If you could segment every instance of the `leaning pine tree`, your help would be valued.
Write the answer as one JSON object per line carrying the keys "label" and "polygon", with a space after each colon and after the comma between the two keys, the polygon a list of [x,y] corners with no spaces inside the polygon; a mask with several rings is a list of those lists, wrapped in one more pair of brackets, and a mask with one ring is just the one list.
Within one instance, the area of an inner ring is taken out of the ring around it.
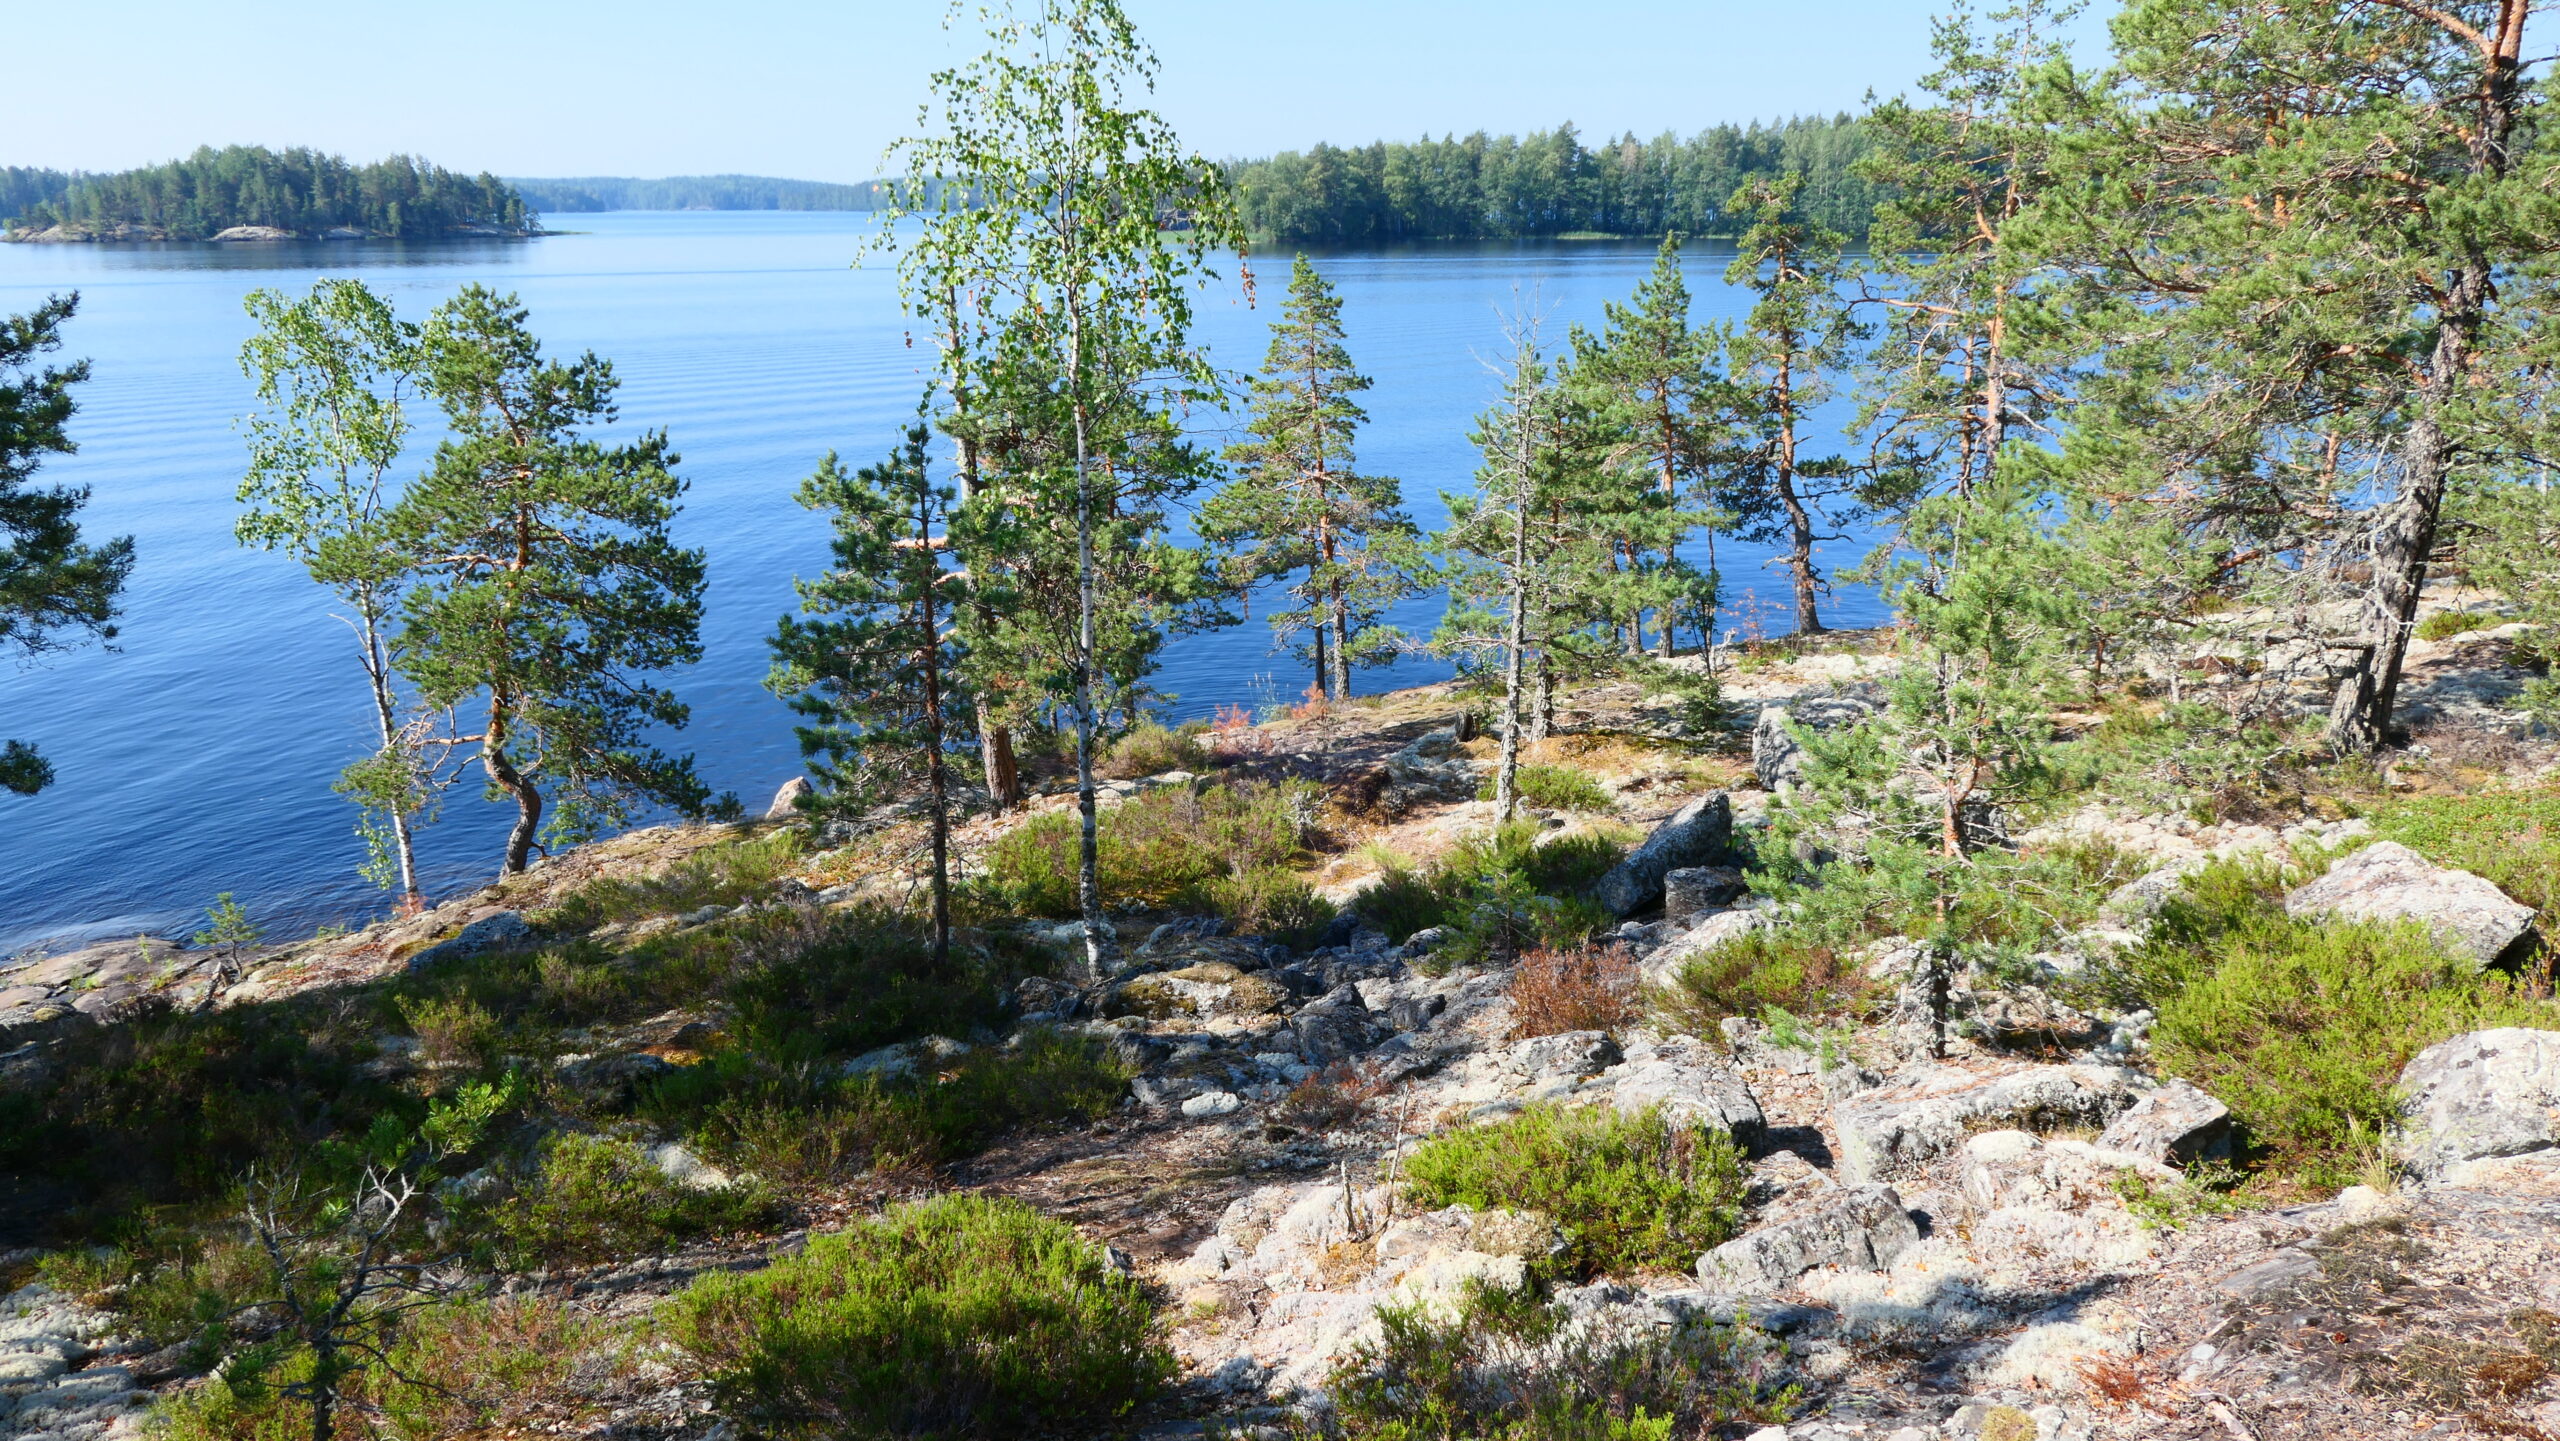
{"label": "leaning pine tree", "polygon": [[991,49],[975,61],[933,77],[941,115],[936,133],[900,144],[913,178],[896,184],[882,221],[922,218],[918,234],[883,233],[900,248],[902,283],[910,310],[941,320],[955,295],[975,314],[995,317],[983,333],[964,330],[956,343],[994,348],[992,364],[962,369],[1047,377],[1066,416],[1065,465],[1033,472],[1041,491],[990,500],[1072,518],[1077,545],[1078,628],[1071,672],[1081,826],[1079,899],[1090,966],[1100,969],[1106,933],[1098,881],[1098,804],[1095,774],[1100,583],[1095,545],[1117,456],[1096,442],[1151,429],[1143,424],[1104,425],[1105,411],[1139,402],[1169,406],[1214,397],[1217,379],[1190,337],[1192,287],[1209,278],[1208,257],[1243,242],[1219,167],[1182,148],[1162,116],[1131,103],[1130,91],[1151,89],[1156,61],[1116,0],[1037,0],[1020,11],[991,11]]}
{"label": "leaning pine tree", "polygon": [[[589,353],[570,363],[545,360],[516,300],[473,284],[432,314],[422,335],[428,388],[443,405],[451,434],[388,520],[397,542],[415,555],[421,579],[408,595],[396,660],[427,701],[458,718],[434,745],[478,759],[495,797],[513,800],[518,813],[502,857],[507,873],[523,871],[539,834],[574,843],[625,821],[644,804],[701,814],[709,799],[689,756],[669,756],[644,741],[650,727],[681,728],[688,709],[649,675],[698,660],[705,559],[668,536],[684,486],[662,431],[612,445],[584,433],[615,418],[611,364]],[[472,705],[477,730],[458,719]]]}
{"label": "leaning pine tree", "polygon": [[1336,699],[1348,698],[1352,665],[1361,660],[1393,659],[1396,632],[1376,624],[1385,607],[1416,592],[1414,527],[1402,510],[1397,480],[1356,471],[1353,439],[1367,415],[1352,398],[1373,383],[1353,367],[1342,330],[1340,297],[1302,254],[1295,260],[1282,318],[1274,327],[1263,371],[1251,384],[1250,440],[1229,447],[1225,456],[1240,472],[1202,508],[1197,527],[1203,539],[1230,550],[1229,578],[1241,587],[1288,576],[1289,606],[1271,615],[1272,628],[1282,638],[1312,632],[1319,661],[1318,689]]}
{"label": "leaning pine tree", "polygon": [[819,786],[817,810],[840,813],[920,792],[926,801],[931,852],[930,887],[934,958],[946,961],[950,942],[949,863],[951,712],[969,702],[952,684],[960,671],[951,618],[967,602],[965,577],[945,562],[955,494],[930,480],[926,425],[911,427],[901,447],[878,464],[848,474],[831,452],[799,491],[802,505],[833,512],[833,566],[824,577],[797,583],[805,619],[783,616],[771,643],[775,660],[768,684],[808,721],[796,733]]}

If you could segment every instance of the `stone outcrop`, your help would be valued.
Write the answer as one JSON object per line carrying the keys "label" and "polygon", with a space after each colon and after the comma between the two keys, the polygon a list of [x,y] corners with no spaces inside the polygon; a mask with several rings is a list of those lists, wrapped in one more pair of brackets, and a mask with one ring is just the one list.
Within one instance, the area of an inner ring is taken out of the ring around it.
{"label": "stone outcrop", "polygon": [[536,940],[534,929],[521,913],[513,910],[499,910],[471,921],[451,938],[421,949],[408,958],[408,968],[413,971],[423,970],[445,962],[497,951],[524,948]]}
{"label": "stone outcrop", "polygon": [[1730,905],[1747,893],[1747,886],[1741,870],[1728,866],[1698,866],[1672,869],[1663,878],[1665,919],[1677,922],[1691,921]]}
{"label": "stone outcrop", "polygon": [[1696,1039],[1638,1036],[1625,1046],[1623,1063],[1614,1068],[1612,1102],[1621,1112],[1636,1112],[1658,1104],[1674,1124],[1701,1123],[1727,1132],[1747,1147],[1760,1140],[1767,1122],[1761,1106],[1740,1074],[1722,1056]]}
{"label": "stone outcrop", "polygon": [[1794,1218],[1747,1233],[1708,1252],[1698,1263],[1697,1275],[1706,1286],[1755,1294],[1779,1290],[1806,1273],[1824,1267],[1875,1270],[1889,1266],[1902,1252],[1920,1240],[1918,1228],[1897,1192],[1887,1185],[1861,1185],[1839,1190]]}
{"label": "stone outcrop", "polygon": [[1818,732],[1856,723],[1875,713],[1875,703],[1854,695],[1799,695],[1784,705],[1763,707],[1752,730],[1752,759],[1754,771],[1763,786],[1773,791],[1804,782],[1804,756],[1797,732],[1803,730]]}
{"label": "stone outcrop", "polygon": [[2184,1080],[2172,1080],[2144,1096],[2107,1126],[2098,1141],[2101,1147],[2163,1163],[2179,1165],[2229,1156],[2233,1138],[2230,1112],[2224,1104]]}
{"label": "stone outcrop", "polygon": [[2489,881],[2472,873],[2435,866],[2402,844],[2381,841],[2338,860],[2326,874],[2288,893],[2284,904],[2289,915],[2381,921],[2416,921],[2426,926],[2447,949],[2477,967],[2493,965],[2519,948],[2532,931],[2533,909],[2511,899]]}
{"label": "stone outcrop", "polygon": [[1850,1182],[1875,1181],[1949,1151],[1971,1133],[1992,1126],[2046,1131],[2063,1127],[2102,1127],[2131,1106],[2137,1097],[2135,1074],[2119,1067],[2088,1065],[2042,1065],[2000,1072],[1969,1071],[1952,1066],[1935,1067],[1841,1101],[1831,1112],[1841,1151],[1838,1170]]}
{"label": "stone outcrop", "polygon": [[2437,1174],[2458,1163],[2518,1155],[2560,1145],[2560,1031],[2502,1027],[2454,1037],[2423,1050],[2404,1067],[2399,1079],[2403,1102],[2402,1158],[2423,1174]]}
{"label": "stone outcrop", "polygon": [[1675,870],[1709,865],[1723,859],[1730,847],[1733,820],[1730,800],[1721,791],[1689,803],[1657,826],[1645,841],[1601,878],[1593,897],[1612,914],[1623,917],[1662,902],[1666,877]]}

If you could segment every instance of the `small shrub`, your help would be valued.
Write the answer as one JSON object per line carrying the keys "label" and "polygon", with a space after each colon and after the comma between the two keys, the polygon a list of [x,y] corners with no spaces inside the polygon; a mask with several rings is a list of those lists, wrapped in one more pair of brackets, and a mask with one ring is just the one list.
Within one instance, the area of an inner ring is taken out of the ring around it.
{"label": "small shrub", "polygon": [[1653,1000],[1666,1025],[1689,1033],[1712,1034],[1717,1022],[1728,1016],[1762,1017],[1773,1010],[1806,1015],[1829,1015],[1860,1009],[1872,984],[1854,959],[1841,948],[1788,926],[1752,931],[1689,959]]}
{"label": "small shrub", "polygon": [[2405,1062],[2429,1045],[2468,1031],[2502,1025],[2553,1026],[2560,1018],[2550,1007],[2520,998],[2504,977],[2478,977],[2439,949],[2422,927],[2300,921],[2268,906],[2202,938],[2191,978],[2161,1002],[2152,1041],[2164,1072],[2185,1076],[2226,1103],[2277,1175],[2329,1190],[2359,1179],[2358,1141],[2395,1123],[2393,1087]]}
{"label": "small shrub", "polygon": [[1721,1433],[1725,1425],[1784,1422],[1797,1407],[1798,1389],[1771,1384],[1783,1358],[1782,1349],[1748,1324],[1567,1330],[1563,1308],[1478,1286],[1451,1315],[1414,1304],[1379,1308],[1380,1338],[1355,1347],[1336,1364],[1327,1383],[1336,1434],[1345,1441],[1656,1441]]}
{"label": "small shrub", "polygon": [[191,1343],[190,1361],[204,1369],[218,1361],[230,1336],[230,1322],[241,1308],[266,1296],[272,1285],[269,1259],[250,1242],[233,1236],[180,1236],[140,1245],[50,1253],[40,1261],[38,1275],[46,1284],[120,1316],[135,1333],[160,1345]]}
{"label": "small shrub", "polygon": [[1395,941],[1436,925],[1471,932],[1443,959],[1507,959],[1535,945],[1564,946],[1580,943],[1611,920],[1582,896],[1624,853],[1627,832],[1615,830],[1583,832],[1540,843],[1542,829],[1533,821],[1517,821],[1463,840],[1446,855],[1418,871],[1391,857],[1382,857],[1382,878],[1352,904],[1371,923]]}
{"label": "small shrub", "polygon": [[1519,1038],[1586,1030],[1616,1031],[1632,1023],[1638,1015],[1638,967],[1622,947],[1588,947],[1533,951],[1519,959],[1506,989],[1514,1007],[1513,1036]]}
{"label": "small shrub", "polygon": [[1372,1068],[1342,1060],[1294,1084],[1276,1109],[1276,1116],[1285,1123],[1320,1133],[1340,1129],[1357,1121],[1369,1103],[1388,1093],[1389,1088]]}
{"label": "small shrub", "polygon": [[[1286,866],[1304,855],[1322,793],[1307,781],[1213,785],[1197,790],[1167,786],[1147,791],[1103,813],[1099,821],[1097,865],[1099,884],[1107,902],[1198,910],[1215,906],[1220,881]],[[1004,835],[990,849],[980,904],[991,912],[1068,918],[1078,914],[1076,897],[1080,820],[1070,813],[1051,813],[1034,818]]]}
{"label": "small shrub", "polygon": [[[1516,780],[1521,798],[1530,805],[1546,809],[1582,812],[1605,812],[1612,808],[1611,796],[1588,773],[1570,766],[1541,764],[1522,764],[1517,769]],[[1495,800],[1495,781],[1489,778],[1479,787],[1478,800]]]}
{"label": "small shrub", "polygon": [[1173,730],[1150,720],[1142,723],[1109,744],[1097,767],[1099,773],[1109,778],[1130,779],[1173,771],[1199,771],[1213,763],[1200,738],[1207,727],[1194,723]]}
{"label": "small shrub", "polygon": [[2491,612],[2445,610],[2433,613],[2417,624],[2415,633],[2418,638],[2433,641],[2441,641],[2463,633],[2500,624],[2503,618]]}
{"label": "small shrub", "polygon": [[1701,1125],[1673,1125],[1658,1105],[1628,1116],[1603,1108],[1572,1109],[1549,1104],[1533,1107],[1506,1121],[1444,1133],[1418,1147],[1405,1163],[1414,1199],[1422,1205],[1536,1210],[1554,1221],[1566,1236],[1565,1270],[1580,1278],[1644,1268],[1688,1269],[1701,1254],[1738,1233],[1744,1184],[1742,1154],[1726,1134]]}
{"label": "small shrub", "polygon": [[879,1218],[812,1241],[805,1252],[750,1275],[708,1277],[675,1299],[667,1331],[709,1374],[724,1411],[750,1428],[779,1437],[1010,1437],[1124,1415],[1170,1375],[1171,1359],[1152,1339],[1153,1307],[1135,1281],[1107,1267],[1100,1248],[1012,1199],[951,1195],[896,1208]]}
{"label": "small shrub", "polygon": [[594,1262],[661,1250],[678,1241],[705,1234],[750,1228],[771,1217],[771,1198],[761,1187],[746,1182],[725,1190],[697,1191],[679,1187],[665,1176],[634,1143],[599,1136],[569,1133],[552,1136],[543,1146],[537,1173],[514,1194],[498,1202],[489,1217],[490,1228],[514,1264]]}
{"label": "small shrub", "polygon": [[1335,904],[1316,893],[1311,883],[1297,873],[1277,867],[1261,867],[1244,873],[1212,879],[1201,890],[1207,911],[1231,920],[1240,933],[1258,934],[1296,947],[1311,939],[1337,916]]}
{"label": "small shrub", "polygon": [[503,1051],[503,1031],[495,1015],[467,997],[427,997],[403,998],[398,1006],[420,1044],[419,1057],[430,1065],[482,1068],[496,1064]]}

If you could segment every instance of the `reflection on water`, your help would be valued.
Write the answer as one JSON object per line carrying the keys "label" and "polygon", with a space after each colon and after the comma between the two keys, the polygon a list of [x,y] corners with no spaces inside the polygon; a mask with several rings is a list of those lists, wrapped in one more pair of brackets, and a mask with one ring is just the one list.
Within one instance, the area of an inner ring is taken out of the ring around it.
{"label": "reflection on water", "polygon": [[[31,672],[0,671],[0,737],[33,740],[56,762],[60,783],[35,799],[0,796],[0,951],[84,922],[193,930],[212,895],[228,889],[281,928],[374,913],[380,899],[352,876],[362,851],[330,778],[365,747],[363,687],[328,599],[285,558],[240,549],[230,535],[243,448],[234,422],[252,403],[235,357],[249,327],[240,300],[255,287],[303,288],[324,275],[361,273],[415,318],[470,280],[519,293],[551,351],[609,356],[623,382],[621,430],[666,427],[691,486],[678,536],[711,554],[704,661],[675,679],[694,720],[675,744],[697,751],[706,779],[758,806],[800,766],[787,710],[762,688],[773,621],[794,604],[791,580],[826,563],[823,522],[794,503],[792,490],[830,447],[859,464],[886,450],[912,411],[933,356],[908,334],[885,256],[853,264],[871,224],[863,215],[759,212],[579,215],[542,240],[0,246],[0,310],[19,312],[50,292],[82,292],[68,347],[95,367],[73,428],[81,453],[47,466],[44,479],[92,487],[94,533],[135,535],[139,555],[119,654],[85,651]],[[1353,356],[1376,381],[1359,455],[1364,470],[1400,477],[1416,521],[1437,528],[1476,464],[1465,435],[1497,387],[1484,362],[1501,348],[1501,312],[1525,300],[1545,309],[1551,344],[1631,291],[1653,259],[1644,243],[1547,243],[1318,252],[1316,262],[1342,290]],[[1301,663],[1272,655],[1260,605],[1246,625],[1169,642],[1156,683],[1176,716],[1297,696],[1308,678]],[[508,818],[469,786],[455,792],[422,844],[429,880],[447,893],[489,877]],[[1232,288],[1201,301],[1199,330],[1221,364],[1239,372],[1259,365],[1288,258],[1256,255],[1262,306],[1249,310]],[[1701,322],[1740,315],[1746,300],[1719,280],[1727,257],[1700,247],[1687,262]],[[1729,592],[1775,602],[1785,589],[1762,549],[1721,546]],[[1365,690],[1437,679],[1437,664],[1413,661],[1358,677]],[[1845,586],[1828,615],[1845,625],[1879,618],[1873,595]],[[1430,597],[1401,605],[1392,620],[1427,635],[1440,607]],[[1827,565],[1851,563],[1867,544],[1859,535],[1825,548]],[[1221,417],[1197,416],[1204,441],[1223,442]]]}

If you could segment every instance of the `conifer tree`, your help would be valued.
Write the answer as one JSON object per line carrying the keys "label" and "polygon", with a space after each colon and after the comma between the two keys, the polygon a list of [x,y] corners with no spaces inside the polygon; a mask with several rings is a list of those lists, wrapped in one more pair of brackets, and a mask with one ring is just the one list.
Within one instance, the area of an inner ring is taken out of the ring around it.
{"label": "conifer tree", "polygon": [[1317,679],[1323,694],[1347,700],[1353,664],[1394,658],[1395,632],[1375,624],[1383,609],[1421,589],[1414,572],[1414,527],[1402,511],[1400,488],[1394,478],[1360,474],[1355,468],[1354,435],[1367,416],[1353,398],[1373,383],[1355,370],[1345,345],[1339,296],[1301,253],[1295,260],[1282,318],[1275,323],[1262,374],[1250,383],[1251,439],[1227,448],[1226,459],[1241,471],[1203,506],[1197,528],[1203,540],[1232,549],[1228,578],[1240,587],[1303,572],[1286,590],[1294,604],[1270,617],[1280,639],[1312,631],[1318,655],[1330,658]]}
{"label": "conifer tree", "polygon": [[1829,585],[1813,559],[1817,542],[1839,537],[1822,528],[1852,518],[1852,471],[1842,457],[1808,457],[1804,452],[1806,423],[1813,412],[1829,400],[1866,329],[1853,315],[1841,290],[1853,274],[1841,236],[1818,223],[1794,218],[1801,177],[1790,176],[1780,181],[1752,181],[1736,192],[1730,208],[1751,218],[1725,279],[1756,294],[1752,308],[1729,342],[1729,364],[1746,433],[1718,488],[1721,505],[1737,517],[1735,530],[1744,540],[1785,544],[1799,634],[1822,631],[1817,602]]}
{"label": "conifer tree", "polygon": [[[492,798],[511,798],[519,812],[502,857],[507,873],[523,871],[538,833],[572,843],[624,822],[643,804],[702,814],[710,799],[688,756],[670,756],[645,741],[651,727],[681,728],[688,709],[650,675],[699,659],[704,554],[677,546],[668,533],[684,488],[663,431],[611,445],[586,433],[617,418],[611,365],[590,352],[571,362],[546,360],[516,299],[473,284],[432,313],[422,335],[428,389],[442,405],[451,434],[391,515],[393,537],[416,556],[421,580],[408,594],[395,659],[429,704],[456,713],[456,725],[435,744],[447,752],[466,746],[488,776]],[[479,729],[467,731],[458,718],[471,705]]]}
{"label": "conifer tree", "polygon": [[1697,573],[1678,553],[1691,531],[1703,523],[1712,529],[1722,519],[1695,504],[1731,434],[1736,403],[1722,369],[1725,336],[1721,329],[1690,326],[1691,296],[1679,267],[1680,237],[1666,234],[1651,271],[1628,303],[1608,302],[1599,335],[1575,327],[1568,387],[1589,415],[1596,465],[1623,473],[1628,483],[1659,498],[1650,505],[1631,500],[1626,507],[1629,527],[1616,538],[1616,561],[1625,567],[1633,610],[1627,621],[1635,648],[1643,649],[1643,615],[1654,616],[1656,653],[1667,660],[1674,652],[1679,616],[1714,613],[1714,577]]}
{"label": "conifer tree", "polygon": [[912,178],[896,186],[883,222],[922,217],[920,235],[882,234],[901,249],[901,274],[910,310],[935,315],[953,295],[989,324],[962,339],[994,354],[978,371],[1052,383],[1065,416],[1063,463],[1024,476],[1038,487],[993,503],[1072,519],[1076,544],[1077,634],[1071,668],[1081,822],[1079,898],[1090,965],[1100,968],[1105,937],[1098,881],[1098,806],[1094,775],[1102,595],[1099,551],[1110,474],[1123,459],[1107,443],[1148,436],[1156,428],[1131,418],[1112,428],[1098,424],[1113,407],[1156,410],[1213,396],[1217,380],[1189,336],[1191,287],[1209,278],[1208,257],[1242,242],[1220,169],[1182,148],[1160,115],[1132,103],[1130,92],[1152,88],[1155,60],[1116,0],[1036,0],[1021,11],[988,9],[990,49],[977,60],[935,75],[937,133],[900,142]]}
{"label": "conifer tree", "polygon": [[2178,515],[2192,534],[2220,536],[2272,562],[2257,573],[2272,583],[2309,579],[2354,585],[2363,600],[2362,634],[2343,651],[2327,734],[2339,751],[2369,751],[2387,740],[2410,630],[2447,504],[2461,487],[2508,472],[2526,452],[2517,426],[2542,366],[2547,295],[2540,260],[2560,247],[2560,137],[2543,116],[2552,92],[2527,74],[2533,6],[2508,0],[2332,0],[2288,5],[2238,0],[2135,0],[2113,21],[2120,87],[2056,156],[2061,181],[2034,217],[2038,250],[2077,279],[2076,352],[2091,362],[2064,457],[2079,470]]}
{"label": "conifer tree", "polygon": [[260,329],[243,347],[241,361],[267,411],[246,419],[251,459],[237,496],[244,509],[235,529],[241,544],[285,550],[345,602],[376,725],[377,750],[345,769],[338,786],[365,808],[359,828],[370,853],[366,875],[399,894],[404,910],[423,907],[411,826],[432,793],[416,733],[406,719],[392,668],[389,631],[412,563],[384,523],[395,497],[385,483],[412,433],[405,409],[420,363],[418,326],[398,320],[389,301],[355,279],[329,279],[298,300],[264,288],[247,296],[246,307]]}
{"label": "conifer tree", "polygon": [[878,464],[848,474],[831,452],[798,492],[802,505],[833,512],[833,565],[825,577],[797,582],[804,619],[782,616],[771,644],[776,659],[768,684],[809,721],[795,732],[820,787],[816,810],[841,814],[921,791],[928,809],[931,911],[936,961],[947,960],[950,939],[949,862],[950,790],[946,760],[955,740],[948,716],[968,698],[953,691],[957,654],[949,621],[965,601],[965,578],[946,563],[955,495],[929,478],[928,427],[920,422],[909,429],[902,446]]}
{"label": "conifer tree", "polygon": [[[77,294],[51,298],[27,314],[0,316],[0,651],[24,663],[92,638],[112,642],[120,597],[133,562],[130,536],[92,545],[83,538],[77,514],[91,497],[87,487],[29,485],[44,457],[75,452],[66,427],[77,406],[71,388],[89,377],[87,362],[40,366],[40,358],[60,348],[60,327],[76,313]],[[0,789],[31,796],[53,780],[52,765],[28,741],[0,740]]]}

